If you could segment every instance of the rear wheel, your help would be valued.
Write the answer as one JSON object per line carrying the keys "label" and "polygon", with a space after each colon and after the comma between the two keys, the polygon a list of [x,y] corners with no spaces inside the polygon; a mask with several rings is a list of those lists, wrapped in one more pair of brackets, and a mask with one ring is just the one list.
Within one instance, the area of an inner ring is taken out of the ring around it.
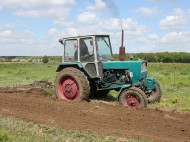
{"label": "rear wheel", "polygon": [[57,98],[61,99],[77,101],[88,100],[89,95],[90,93],[90,89],[89,82],[87,78],[84,73],[77,69],[75,68],[70,67],[63,69],[57,76],[55,82],[55,91]]}
{"label": "rear wheel", "polygon": [[121,105],[127,107],[125,106],[134,107],[146,107],[148,102],[145,94],[143,91],[135,87],[130,87],[132,88],[125,89],[121,94],[119,97],[119,102]]}
{"label": "rear wheel", "polygon": [[149,97],[148,98],[148,102],[150,103],[159,102],[161,98],[162,94],[162,89],[160,84],[158,84],[160,83],[156,81],[155,84],[155,89],[153,89]]}

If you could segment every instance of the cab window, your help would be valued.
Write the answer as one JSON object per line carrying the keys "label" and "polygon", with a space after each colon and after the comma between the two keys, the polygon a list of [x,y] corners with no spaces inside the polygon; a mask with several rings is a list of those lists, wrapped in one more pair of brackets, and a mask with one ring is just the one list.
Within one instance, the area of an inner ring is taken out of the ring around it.
{"label": "cab window", "polygon": [[64,59],[64,61],[69,62],[67,61],[72,62],[79,60],[78,59],[78,49],[77,44],[78,46],[77,39],[72,39],[74,40],[66,40],[64,44],[65,44]]}
{"label": "cab window", "polygon": [[94,61],[94,55],[93,46],[93,42],[92,38],[84,38],[80,39],[80,61],[85,62],[90,62]]}

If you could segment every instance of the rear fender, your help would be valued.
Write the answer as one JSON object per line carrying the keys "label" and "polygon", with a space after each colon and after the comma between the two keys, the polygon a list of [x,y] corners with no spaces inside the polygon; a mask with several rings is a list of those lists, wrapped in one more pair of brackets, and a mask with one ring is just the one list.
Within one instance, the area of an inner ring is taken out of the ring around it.
{"label": "rear fender", "polygon": [[80,70],[86,75],[88,79],[91,79],[90,73],[89,75],[88,73],[83,67],[80,63],[62,63],[64,64],[60,64],[57,69],[56,72],[59,72],[64,69],[68,67],[72,67],[76,68]]}
{"label": "rear fender", "polygon": [[120,89],[116,97],[117,101],[119,101],[119,96],[121,95],[122,91],[126,89],[131,87],[133,85],[129,84],[126,84],[128,85],[123,85]]}

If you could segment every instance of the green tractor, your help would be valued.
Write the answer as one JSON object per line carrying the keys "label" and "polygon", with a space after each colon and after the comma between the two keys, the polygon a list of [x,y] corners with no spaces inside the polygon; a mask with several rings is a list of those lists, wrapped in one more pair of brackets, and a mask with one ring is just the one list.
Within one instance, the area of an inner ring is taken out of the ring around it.
{"label": "green tractor", "polygon": [[63,62],[58,67],[56,71],[60,73],[56,76],[55,85],[55,90],[56,96],[60,99],[78,101],[88,100],[90,95],[98,97],[104,97],[108,94],[110,90],[114,90],[118,91],[116,99],[122,106],[137,107],[146,107],[148,102],[150,103],[155,102],[160,100],[162,94],[162,90],[160,85],[153,77],[147,78],[147,61],[143,60],[139,61],[114,61],[112,51],[109,35],[88,35],[86,36],[79,36],[60,39],[59,42],[64,46],[63,55]]}

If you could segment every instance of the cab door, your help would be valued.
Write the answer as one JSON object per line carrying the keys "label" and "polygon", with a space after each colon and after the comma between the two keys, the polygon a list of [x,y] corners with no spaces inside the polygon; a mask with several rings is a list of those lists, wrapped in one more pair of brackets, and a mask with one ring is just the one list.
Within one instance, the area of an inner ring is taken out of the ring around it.
{"label": "cab door", "polygon": [[97,73],[95,61],[95,56],[93,55],[95,55],[94,51],[93,38],[91,37],[87,37],[83,38],[80,38],[79,42],[80,46],[79,45],[80,49],[80,54],[79,52],[80,58],[80,62],[81,62],[83,66],[86,70],[91,76],[92,77],[97,77]]}

